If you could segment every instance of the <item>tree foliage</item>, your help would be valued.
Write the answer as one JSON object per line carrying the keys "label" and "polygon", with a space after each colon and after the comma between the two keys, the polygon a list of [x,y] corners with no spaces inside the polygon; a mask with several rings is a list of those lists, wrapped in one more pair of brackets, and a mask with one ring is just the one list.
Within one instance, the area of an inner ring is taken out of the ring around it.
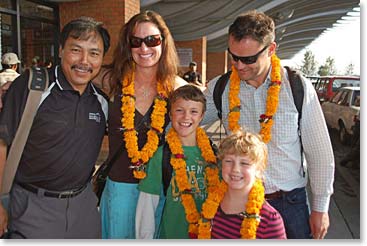
{"label": "tree foliage", "polygon": [[355,64],[351,63],[346,67],[345,74],[346,75],[353,75],[354,73],[354,65]]}
{"label": "tree foliage", "polygon": [[318,72],[319,75],[322,76],[333,75],[337,74],[336,66],[335,65],[335,61],[332,57],[328,57],[326,60],[325,64],[320,66]]}
{"label": "tree foliage", "polygon": [[307,50],[304,55],[303,64],[300,68],[301,72],[303,72],[305,75],[312,76],[316,75],[316,64],[317,66],[315,59],[315,55],[311,52],[313,51]]}

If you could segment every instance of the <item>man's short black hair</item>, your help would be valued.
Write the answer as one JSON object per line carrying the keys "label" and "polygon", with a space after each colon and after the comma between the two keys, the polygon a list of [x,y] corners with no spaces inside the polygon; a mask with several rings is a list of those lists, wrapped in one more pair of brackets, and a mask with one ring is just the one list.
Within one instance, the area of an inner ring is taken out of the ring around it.
{"label": "man's short black hair", "polygon": [[193,61],[191,62],[190,62],[189,66],[197,66],[197,63]]}
{"label": "man's short black hair", "polygon": [[110,46],[110,36],[107,30],[103,27],[103,23],[97,21],[90,17],[81,16],[83,17],[73,20],[66,24],[62,30],[60,38],[60,44],[63,49],[68,37],[73,37],[71,38],[86,40],[91,36],[89,34],[94,32],[98,34],[102,37],[104,48],[104,54],[106,54]]}

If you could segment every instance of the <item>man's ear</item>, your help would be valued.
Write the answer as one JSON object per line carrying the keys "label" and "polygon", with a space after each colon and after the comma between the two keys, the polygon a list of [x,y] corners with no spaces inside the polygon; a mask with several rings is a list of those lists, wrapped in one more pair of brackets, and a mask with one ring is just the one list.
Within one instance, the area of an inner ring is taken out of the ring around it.
{"label": "man's ear", "polygon": [[271,42],[269,46],[269,50],[268,55],[271,56],[276,52],[277,45],[276,42]]}

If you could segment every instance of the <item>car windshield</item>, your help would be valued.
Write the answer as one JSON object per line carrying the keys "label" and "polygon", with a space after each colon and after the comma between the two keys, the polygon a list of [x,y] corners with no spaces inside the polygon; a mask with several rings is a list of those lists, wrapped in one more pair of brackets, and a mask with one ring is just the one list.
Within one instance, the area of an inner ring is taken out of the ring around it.
{"label": "car windshield", "polygon": [[360,107],[360,91],[355,91],[353,95],[352,102],[354,103],[351,105],[356,106]]}
{"label": "car windshield", "polygon": [[343,87],[349,86],[354,87],[360,86],[360,80],[346,79],[335,79],[333,83],[333,92],[335,92],[338,88]]}

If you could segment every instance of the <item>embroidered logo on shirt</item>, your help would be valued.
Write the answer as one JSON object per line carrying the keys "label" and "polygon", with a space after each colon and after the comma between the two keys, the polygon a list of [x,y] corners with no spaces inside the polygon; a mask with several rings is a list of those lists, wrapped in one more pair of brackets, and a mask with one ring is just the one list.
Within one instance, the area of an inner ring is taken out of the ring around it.
{"label": "embroidered logo on shirt", "polygon": [[99,113],[89,113],[89,120],[94,120],[98,123],[100,123],[101,119],[101,117]]}

